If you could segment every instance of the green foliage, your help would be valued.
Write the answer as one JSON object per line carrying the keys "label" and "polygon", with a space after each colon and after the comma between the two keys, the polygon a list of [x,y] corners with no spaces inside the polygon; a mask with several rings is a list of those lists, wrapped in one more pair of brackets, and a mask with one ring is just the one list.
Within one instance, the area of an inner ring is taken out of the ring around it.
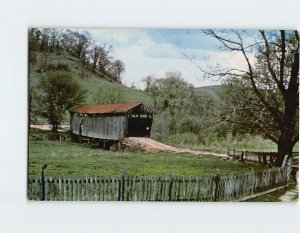
{"label": "green foliage", "polygon": [[127,102],[125,97],[120,87],[115,86],[110,89],[107,89],[102,87],[98,89],[94,96],[94,102],[98,104],[110,104],[123,103]]}
{"label": "green foliage", "polygon": [[58,72],[50,72],[40,81],[39,87],[43,93],[39,96],[40,108],[40,115],[48,120],[48,121],[52,126],[53,131],[57,131],[58,127],[63,120],[64,115],[66,111],[71,109],[78,104],[84,100],[85,90],[84,92],[77,82],[73,80],[70,73],[66,72],[56,71]]}
{"label": "green foliage", "polygon": [[[180,73],[175,73],[167,72],[163,78],[156,78],[153,76],[147,76],[144,81],[146,82],[148,92],[151,94],[157,114],[155,116],[152,129],[152,137],[158,140],[175,142],[179,144],[184,144],[197,145],[202,144],[206,145],[218,138],[226,137],[228,129],[228,125],[225,123],[216,124],[214,116],[219,110],[220,100],[216,94],[216,90],[214,93],[201,89],[195,88],[183,80]],[[192,140],[187,140],[189,136]]]}
{"label": "green foliage", "polygon": [[51,63],[46,66],[45,71],[70,71],[70,69],[68,65],[69,64],[61,63],[60,62],[56,64]]}

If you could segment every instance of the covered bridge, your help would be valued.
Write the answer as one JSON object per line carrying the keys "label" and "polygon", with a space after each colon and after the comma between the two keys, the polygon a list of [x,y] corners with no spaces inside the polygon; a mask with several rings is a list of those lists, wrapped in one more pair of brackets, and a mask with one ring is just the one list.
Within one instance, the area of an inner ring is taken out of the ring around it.
{"label": "covered bridge", "polygon": [[70,111],[70,128],[72,133],[79,136],[80,139],[82,136],[95,139],[114,140],[119,140],[125,137],[149,137],[150,135],[153,118],[153,112],[141,103],[123,103],[121,104],[99,105],[81,105],[75,108]]}

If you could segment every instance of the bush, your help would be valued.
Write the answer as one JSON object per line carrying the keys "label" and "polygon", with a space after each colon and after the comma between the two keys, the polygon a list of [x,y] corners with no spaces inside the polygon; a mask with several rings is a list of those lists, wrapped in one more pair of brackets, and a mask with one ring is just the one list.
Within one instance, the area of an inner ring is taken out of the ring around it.
{"label": "bush", "polygon": [[46,67],[45,71],[70,71],[70,69],[68,65],[64,63],[59,63],[55,64],[51,63],[52,64],[48,64]]}

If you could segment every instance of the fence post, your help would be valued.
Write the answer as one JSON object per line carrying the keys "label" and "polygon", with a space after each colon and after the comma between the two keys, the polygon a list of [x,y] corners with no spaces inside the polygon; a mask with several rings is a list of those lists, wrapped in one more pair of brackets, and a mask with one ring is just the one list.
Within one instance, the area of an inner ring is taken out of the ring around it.
{"label": "fence post", "polygon": [[123,171],[121,171],[120,176],[119,190],[118,197],[118,201],[124,201],[125,185],[125,172]]}
{"label": "fence post", "polygon": [[263,163],[264,165],[267,164],[266,154],[267,153],[263,152]]}
{"label": "fence post", "polygon": [[218,169],[216,169],[215,176],[214,175],[215,187],[215,191],[214,200],[216,203],[219,199],[219,192],[220,186],[219,188],[220,178],[220,170]]}
{"label": "fence post", "polygon": [[292,170],[292,157],[288,158],[287,159],[286,166],[287,180],[287,184],[291,176]]}
{"label": "fence post", "polygon": [[47,167],[47,166],[45,163],[42,167],[41,178],[41,201],[44,201],[45,199],[45,170]]}
{"label": "fence post", "polygon": [[173,179],[172,172],[170,175],[170,182],[169,180],[170,184],[169,182],[168,196],[168,200],[171,201],[172,199],[172,193]]}

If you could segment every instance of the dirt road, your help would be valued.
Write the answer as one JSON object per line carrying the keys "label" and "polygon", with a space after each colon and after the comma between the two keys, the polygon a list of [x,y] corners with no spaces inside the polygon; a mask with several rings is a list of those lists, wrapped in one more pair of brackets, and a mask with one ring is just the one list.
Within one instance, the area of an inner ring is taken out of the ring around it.
{"label": "dirt road", "polygon": [[[30,125],[30,128],[40,129],[41,130],[45,130],[47,131],[52,130],[51,125],[46,125],[47,124],[43,125]],[[71,126],[67,125],[61,125],[60,128],[61,129],[69,128]],[[57,130],[60,131],[62,130]]]}
{"label": "dirt road", "polygon": [[182,153],[190,153],[196,155],[211,155],[219,157],[226,158],[227,156],[226,154],[222,154],[195,150],[178,148],[168,145],[155,141],[149,138],[133,137],[127,137],[129,138],[124,138],[122,143],[131,147],[141,148],[145,150],[145,151],[154,152],[161,152]]}

